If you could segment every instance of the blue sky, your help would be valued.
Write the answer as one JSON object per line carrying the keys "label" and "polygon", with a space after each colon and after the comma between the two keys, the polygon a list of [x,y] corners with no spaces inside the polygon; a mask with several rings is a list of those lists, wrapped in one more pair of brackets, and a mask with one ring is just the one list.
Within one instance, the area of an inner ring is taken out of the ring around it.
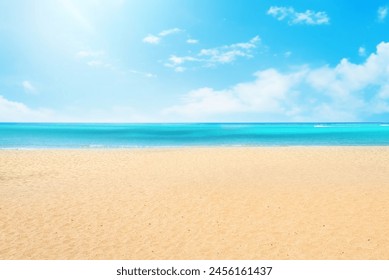
{"label": "blue sky", "polygon": [[38,1],[17,0],[0,2],[0,121],[97,122],[244,122],[313,121],[389,121],[389,1],[355,1],[335,0],[310,1],[156,0],[129,1],[123,0],[42,0]]}

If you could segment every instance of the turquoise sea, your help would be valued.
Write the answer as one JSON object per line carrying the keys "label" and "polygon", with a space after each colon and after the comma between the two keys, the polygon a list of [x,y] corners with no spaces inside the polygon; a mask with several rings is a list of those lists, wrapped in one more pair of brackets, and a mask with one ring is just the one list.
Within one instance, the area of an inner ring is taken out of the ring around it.
{"label": "turquoise sea", "polygon": [[338,146],[389,146],[389,123],[201,123],[179,124],[160,123],[156,124],[101,124],[29,123],[0,123],[0,149],[85,148],[123,148],[146,147],[172,147],[195,146]]}

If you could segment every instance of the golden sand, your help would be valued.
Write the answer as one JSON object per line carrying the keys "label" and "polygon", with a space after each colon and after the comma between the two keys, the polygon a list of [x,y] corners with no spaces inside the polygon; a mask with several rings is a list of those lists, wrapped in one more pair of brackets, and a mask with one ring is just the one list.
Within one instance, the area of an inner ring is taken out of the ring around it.
{"label": "golden sand", "polygon": [[0,151],[0,259],[389,259],[389,147],[292,147],[288,148],[202,148],[123,150],[70,150]]}

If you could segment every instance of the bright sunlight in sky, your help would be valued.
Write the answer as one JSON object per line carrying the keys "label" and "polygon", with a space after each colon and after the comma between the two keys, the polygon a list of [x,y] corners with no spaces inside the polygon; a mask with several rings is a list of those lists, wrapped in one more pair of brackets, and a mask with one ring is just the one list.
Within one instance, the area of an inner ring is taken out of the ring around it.
{"label": "bright sunlight in sky", "polygon": [[384,1],[308,0],[291,1],[175,0],[36,0],[0,1],[0,121],[34,122],[258,122],[389,121],[389,2]]}

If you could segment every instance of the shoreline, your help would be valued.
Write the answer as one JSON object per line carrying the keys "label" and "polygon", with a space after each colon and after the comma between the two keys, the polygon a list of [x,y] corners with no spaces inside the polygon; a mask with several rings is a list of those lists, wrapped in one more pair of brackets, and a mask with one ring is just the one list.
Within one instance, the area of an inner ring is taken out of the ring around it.
{"label": "shoreline", "polygon": [[45,148],[0,148],[0,152],[3,151],[83,151],[81,150],[90,151],[103,151],[107,150],[109,151],[122,150],[126,151],[137,150],[166,150],[189,149],[246,149],[268,149],[279,148],[283,149],[294,148],[306,148],[310,149],[321,148],[362,148],[389,148],[389,145],[276,145],[272,146],[266,145],[261,146],[257,145],[249,146],[251,145],[238,145],[234,146],[226,145],[225,146],[219,145],[213,146],[155,146],[133,147],[83,147],[69,148],[57,147],[53,148],[49,147]]}
{"label": "shoreline", "polygon": [[389,259],[389,223],[389,215],[389,147],[385,146],[288,146],[284,147],[189,147],[145,149],[0,150],[0,224],[1,228],[0,259]]}

